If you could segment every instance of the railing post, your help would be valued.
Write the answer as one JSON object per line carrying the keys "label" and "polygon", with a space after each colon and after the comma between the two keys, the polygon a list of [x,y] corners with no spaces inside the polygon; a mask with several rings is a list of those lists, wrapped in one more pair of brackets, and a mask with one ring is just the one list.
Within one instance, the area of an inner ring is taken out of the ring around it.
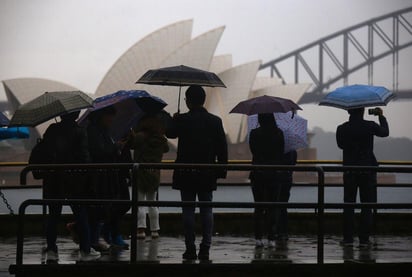
{"label": "railing post", "polygon": [[134,264],[137,260],[137,227],[138,205],[137,207],[138,197],[137,184],[136,179],[137,181],[137,174],[139,169],[139,165],[140,164],[136,163],[133,165],[132,172],[132,193],[131,198],[132,202],[131,211],[131,233],[130,262]]}
{"label": "railing post", "polygon": [[18,220],[17,232],[16,261],[16,265],[22,265],[23,263],[23,255],[24,235],[24,222],[25,210],[27,206],[27,201],[25,201],[20,205],[19,209]]}
{"label": "railing post", "polygon": [[318,179],[318,206],[317,223],[318,227],[317,248],[317,263],[319,264],[323,264],[324,262],[324,207],[324,175],[324,171],[322,167],[317,167]]}

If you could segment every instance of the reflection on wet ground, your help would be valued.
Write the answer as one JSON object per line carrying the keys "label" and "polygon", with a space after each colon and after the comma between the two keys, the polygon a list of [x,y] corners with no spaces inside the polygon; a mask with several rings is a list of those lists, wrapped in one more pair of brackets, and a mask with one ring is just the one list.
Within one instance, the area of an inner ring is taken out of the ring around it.
{"label": "reflection on wet ground", "polygon": [[[315,236],[292,236],[287,243],[278,244],[273,248],[254,248],[254,239],[241,237],[216,236],[214,240],[211,257],[213,263],[316,263],[317,242]],[[356,245],[352,248],[338,246],[340,237],[328,235],[325,239],[325,263],[369,263],[412,262],[412,237],[402,236],[379,236],[373,239],[374,245],[368,249],[361,249]],[[175,237],[163,237],[155,240],[139,240],[137,258],[139,262],[156,263],[182,263],[181,256],[184,250],[183,238]],[[46,258],[42,251],[45,242],[43,238],[37,237],[30,237],[25,240],[24,251],[24,263],[31,264],[39,264],[44,263]],[[8,266],[15,263],[15,255],[16,241],[13,237],[8,239],[0,239],[0,276],[7,276]],[[64,264],[76,263],[78,256],[77,246],[68,238],[60,238],[59,243],[59,263]],[[129,259],[131,253],[127,250],[118,251],[113,249],[108,253],[104,254],[98,262],[117,261],[126,263]]]}

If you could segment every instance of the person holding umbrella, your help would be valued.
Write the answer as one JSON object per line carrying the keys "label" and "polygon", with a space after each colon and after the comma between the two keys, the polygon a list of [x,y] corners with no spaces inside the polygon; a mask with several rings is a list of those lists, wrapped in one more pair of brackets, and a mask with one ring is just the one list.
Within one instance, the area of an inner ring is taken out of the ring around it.
{"label": "person holding umbrella", "polygon": [[[168,138],[179,138],[176,163],[212,164],[217,163],[222,164],[226,164],[228,160],[228,154],[226,136],[223,127],[222,120],[216,116],[211,114],[203,107],[206,97],[204,89],[200,86],[192,85],[186,91],[186,102],[189,112],[182,114],[177,113],[174,117],[171,125],[166,134]],[[181,191],[181,201],[196,201],[196,197],[201,201],[212,201],[217,179],[226,177],[226,171],[219,172],[207,170],[175,170],[173,176],[173,188]],[[202,234],[203,236],[198,255],[196,252],[195,237],[195,207],[183,207],[183,219],[186,250],[183,255],[183,260],[195,260],[197,259],[205,261],[209,260],[209,252],[212,242],[213,220],[212,208],[208,207],[201,207],[200,212],[202,224]]]}
{"label": "person holding umbrella", "polygon": [[[364,120],[365,107],[384,106],[395,96],[389,90],[383,87],[363,85],[352,85],[339,88],[329,93],[320,103],[320,105],[330,106],[344,109],[348,111],[350,120],[337,127],[336,135],[336,139],[338,147],[343,150],[343,165],[350,166],[379,166],[373,150],[374,142],[374,136],[383,137],[389,136],[389,130],[388,123],[381,108],[369,109],[369,114],[378,116],[379,124],[372,121]],[[358,188],[360,195],[360,201],[363,203],[372,203],[377,201],[377,193],[376,189],[377,177],[377,173],[372,171],[352,172],[344,172],[344,203],[356,203]],[[361,211],[361,216],[359,232],[359,239],[360,247],[370,247],[370,243],[369,238],[373,221],[372,210],[364,207]],[[344,219],[343,234],[344,238],[342,242],[342,246],[352,247],[354,242],[354,208],[345,208],[343,215]]]}
{"label": "person holding umbrella", "polygon": [[[249,145],[253,156],[252,163],[258,165],[295,165],[297,156],[296,149],[307,146],[306,137],[307,122],[302,118],[296,116],[295,111],[301,109],[298,105],[289,99],[274,97],[265,95],[246,100],[239,103],[232,109],[230,113],[237,113],[249,115],[248,123],[250,131],[249,140]],[[288,202],[290,194],[290,190],[292,182],[292,172],[282,171],[274,171],[253,170],[250,175],[252,186],[252,190],[255,202]],[[254,214],[256,247],[260,248],[264,246],[262,239],[265,232],[267,236],[269,247],[275,247],[275,239],[282,242],[287,240],[287,209],[263,208],[255,208]],[[275,120],[275,113],[280,121]],[[282,123],[282,128],[280,128],[280,123]],[[257,121],[254,125],[257,115]]]}
{"label": "person holding umbrella", "polygon": [[[252,130],[250,134],[249,144],[252,155],[252,164],[259,165],[282,165],[284,149],[284,136],[282,131],[277,127],[275,118],[273,113],[264,113],[258,115],[258,119],[260,127]],[[250,175],[253,195],[255,202],[277,202],[279,191],[278,185],[279,181],[278,173],[273,171],[265,171],[253,170]],[[277,217],[275,208],[255,208],[254,216],[255,226],[255,231],[256,247],[263,247],[262,240],[265,226],[266,224],[266,232],[268,240],[268,247],[275,247],[276,229],[276,223]]]}
{"label": "person holding umbrella", "polygon": [[[383,137],[389,136],[389,126],[381,108],[376,108],[371,111],[379,118],[379,125],[372,121],[367,121],[363,119],[365,108],[357,108],[347,110],[350,116],[348,121],[337,127],[336,138],[338,147],[343,150],[343,165],[354,166],[379,166],[373,151],[374,136]],[[361,202],[370,203],[377,201],[376,188],[377,176],[377,172],[344,172],[344,203],[356,203],[357,191],[359,188],[360,198]],[[361,212],[361,218],[359,232],[359,242],[361,247],[368,247],[370,244],[369,237],[373,218],[371,209],[367,208],[363,208]],[[346,208],[344,211],[344,233],[343,246],[349,246],[353,245],[354,228],[354,208]]]}
{"label": "person holding umbrella", "polygon": [[[62,121],[50,125],[46,131],[42,139],[32,150],[29,161],[30,164],[69,164],[90,162],[87,144],[87,136],[85,130],[79,126],[76,121],[80,110],[92,106],[92,98],[80,91],[59,91],[55,92],[47,92],[36,98],[20,106],[14,114],[8,126],[27,126],[34,127],[51,119],[60,116]],[[90,187],[82,175],[74,172],[60,171],[33,172],[35,179],[43,179],[43,199],[55,199],[80,198],[90,196]],[[72,205],[72,210],[79,224],[80,242],[80,259],[84,261],[94,260],[100,258],[100,253],[90,248],[89,220],[87,214],[87,206]],[[57,204],[49,206],[49,214],[47,220],[46,234],[47,246],[46,251],[47,255],[46,262],[57,262],[58,258],[57,235],[57,225],[61,215],[62,206]]]}
{"label": "person holding umbrella", "polygon": [[[110,130],[117,111],[113,106],[107,106],[90,114],[88,118],[90,122],[87,128],[90,154],[92,163],[115,163],[121,161],[123,149],[126,144],[126,140],[115,142],[110,134]],[[107,251],[109,247],[103,240],[99,240],[102,234],[106,242],[117,247],[127,249],[128,245],[123,239],[119,232],[119,227],[120,221],[129,208],[105,206],[103,207],[98,207],[95,214],[97,222],[94,224],[92,234],[92,244],[95,249],[102,251]],[[108,170],[97,172],[93,177],[96,194],[96,199],[114,199],[129,198],[128,190],[124,196],[123,192],[127,188],[127,184],[121,179],[124,178],[119,170]]]}
{"label": "person holding umbrella", "polygon": [[[88,148],[87,135],[84,129],[78,126],[76,122],[80,112],[76,111],[67,114],[61,115],[61,121],[50,125],[46,131],[42,142],[46,149],[47,155],[50,163],[62,164],[67,163],[86,163],[90,162],[90,158]],[[83,174],[72,172],[55,172],[45,174],[43,179],[45,199],[60,199],[73,198],[75,199],[88,198],[92,196],[92,190]],[[72,205],[71,208],[78,224],[77,229],[79,234],[80,260],[87,261],[98,259],[100,257],[100,253],[91,248],[89,213],[89,207],[82,205]],[[58,260],[58,252],[56,243],[57,235],[57,223],[62,211],[62,205],[49,205],[49,216],[46,230],[47,244],[47,260],[50,262]]]}

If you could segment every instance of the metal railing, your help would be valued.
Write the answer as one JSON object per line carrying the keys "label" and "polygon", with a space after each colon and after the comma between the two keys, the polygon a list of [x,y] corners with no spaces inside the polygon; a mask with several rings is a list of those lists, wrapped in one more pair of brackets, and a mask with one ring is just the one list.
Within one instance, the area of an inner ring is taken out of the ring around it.
{"label": "metal railing", "polygon": [[310,172],[317,173],[317,193],[318,199],[317,203],[294,203],[272,202],[199,202],[163,201],[137,201],[137,184],[132,183],[132,200],[78,200],[74,199],[70,200],[27,200],[22,203],[19,209],[16,262],[17,265],[23,265],[24,220],[25,211],[28,206],[35,205],[45,205],[53,203],[58,203],[64,205],[80,204],[87,205],[131,205],[132,213],[130,262],[133,263],[137,261],[137,239],[136,235],[138,206],[177,207],[191,206],[196,207],[237,208],[274,207],[309,209],[316,209],[317,213],[317,226],[318,230],[317,239],[317,264],[324,264],[324,213],[325,209],[340,209],[349,207],[358,208],[389,209],[412,209],[412,203],[363,203],[359,204],[355,203],[324,203],[325,189],[324,182],[325,172],[379,172],[402,173],[412,173],[412,167],[387,167],[364,167],[342,166],[284,166],[278,165],[274,166],[258,165],[234,164],[230,165],[214,164],[185,164],[163,163],[153,164],[144,163],[140,164],[83,164],[47,165],[31,165],[24,168],[21,173],[21,180],[23,184],[26,176],[30,171],[37,170],[71,170],[82,171],[116,169],[128,169],[132,170],[132,174],[137,174],[138,170],[143,169],[154,169],[173,170],[177,169],[196,170],[216,170],[239,171],[262,170],[271,170],[301,172]]}

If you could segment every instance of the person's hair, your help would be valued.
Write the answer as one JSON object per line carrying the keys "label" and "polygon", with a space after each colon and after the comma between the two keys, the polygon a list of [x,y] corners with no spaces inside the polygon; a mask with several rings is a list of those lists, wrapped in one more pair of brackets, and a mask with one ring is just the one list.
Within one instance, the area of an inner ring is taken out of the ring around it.
{"label": "person's hair", "polygon": [[349,109],[348,112],[350,116],[363,116],[364,114],[365,109],[363,108],[357,108],[353,109]]}
{"label": "person's hair", "polygon": [[197,106],[201,106],[205,103],[206,95],[205,91],[204,90],[201,86],[196,85],[192,85],[187,89],[185,94],[186,98],[186,101],[191,104]]}
{"label": "person's hair", "polygon": [[70,112],[62,115],[60,117],[62,121],[74,121],[79,117],[80,113],[80,111],[72,111],[74,112]]}
{"label": "person's hair", "polygon": [[258,114],[258,121],[260,126],[265,127],[277,127],[276,121],[274,115],[271,113],[261,113],[263,114]]}

